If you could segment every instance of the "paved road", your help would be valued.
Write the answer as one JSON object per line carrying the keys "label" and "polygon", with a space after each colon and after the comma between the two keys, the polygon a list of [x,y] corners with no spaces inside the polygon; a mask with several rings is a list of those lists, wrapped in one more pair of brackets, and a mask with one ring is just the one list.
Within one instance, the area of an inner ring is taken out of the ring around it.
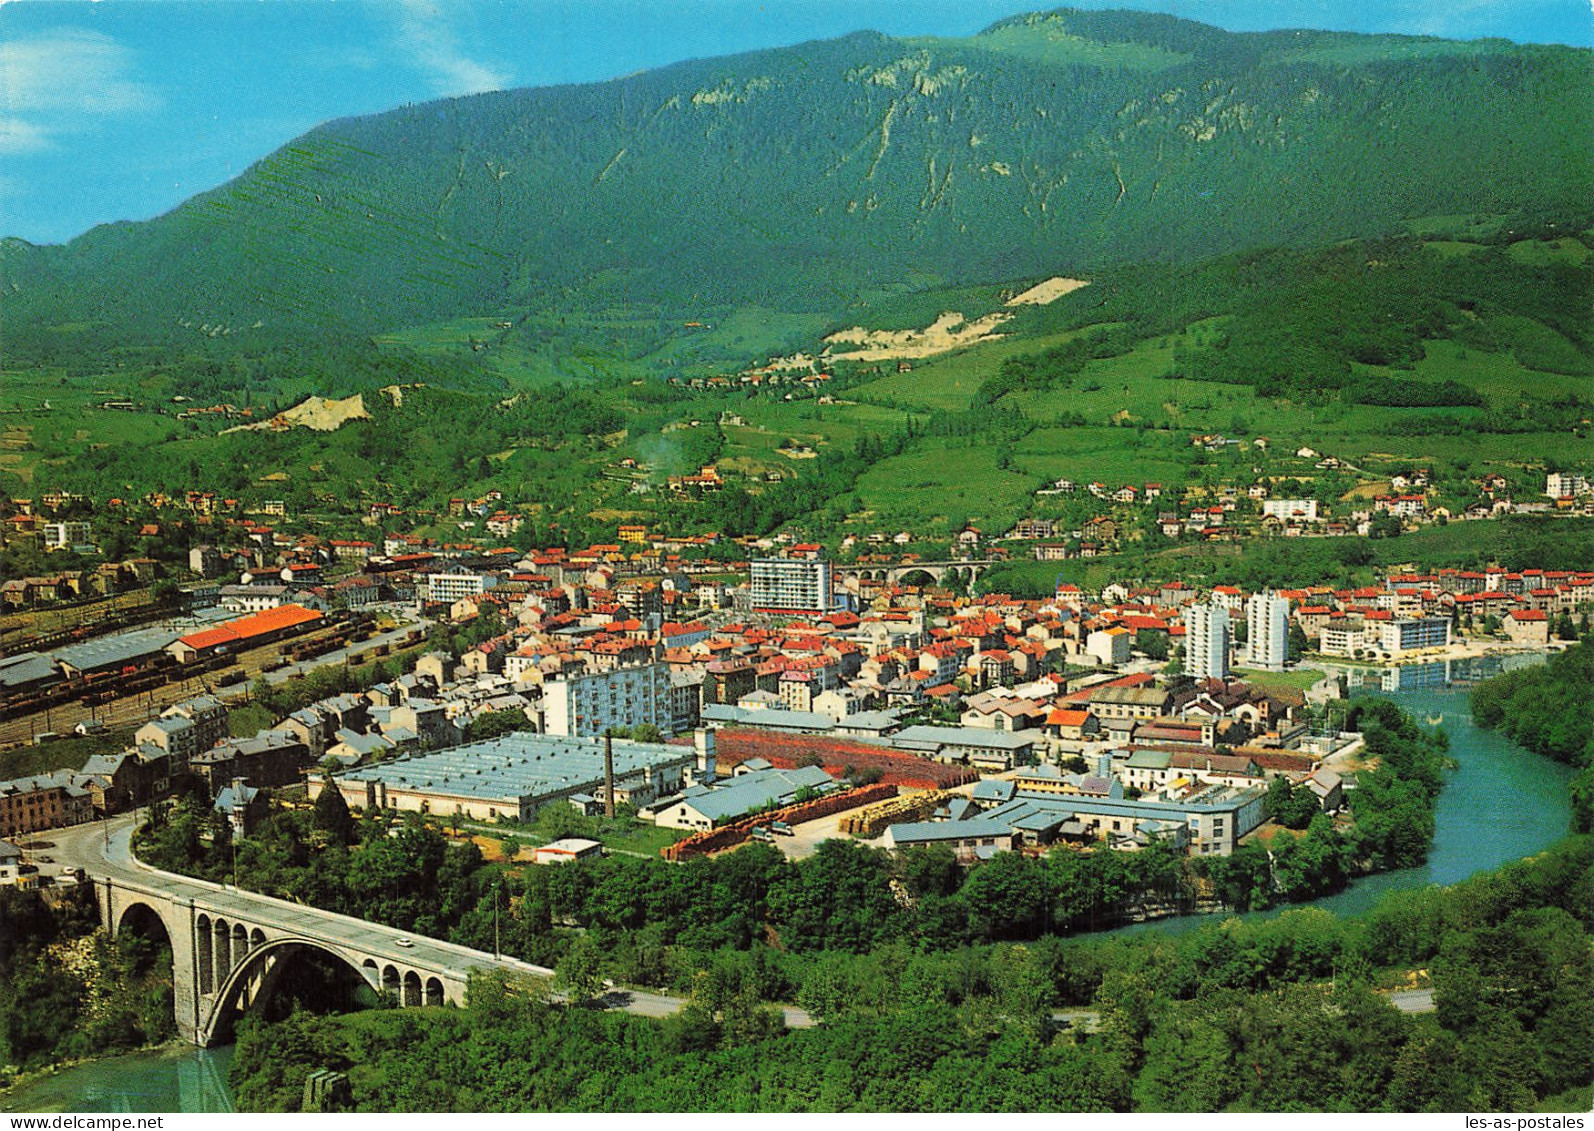
{"label": "paved road", "polygon": [[[1434,1012],[1436,1008],[1432,989],[1417,989],[1419,990],[1379,991],[1389,998],[1391,1004],[1402,1013],[1415,1014]],[[1095,1031],[1101,1022],[1099,1012],[1091,1010],[1054,1011],[1052,1018],[1054,1023],[1067,1025],[1087,1031]]]}

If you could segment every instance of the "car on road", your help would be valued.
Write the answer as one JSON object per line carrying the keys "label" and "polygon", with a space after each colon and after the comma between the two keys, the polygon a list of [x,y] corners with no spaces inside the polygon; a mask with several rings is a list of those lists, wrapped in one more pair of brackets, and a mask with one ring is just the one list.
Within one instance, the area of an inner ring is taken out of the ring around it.
{"label": "car on road", "polygon": [[401,937],[395,940],[395,945],[405,948],[412,948],[414,945],[413,939],[406,937]]}

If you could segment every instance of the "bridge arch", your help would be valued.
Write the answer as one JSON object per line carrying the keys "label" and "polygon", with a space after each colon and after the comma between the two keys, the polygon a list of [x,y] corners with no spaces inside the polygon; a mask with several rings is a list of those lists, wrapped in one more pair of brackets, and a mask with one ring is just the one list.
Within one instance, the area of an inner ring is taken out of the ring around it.
{"label": "bridge arch", "polygon": [[218,918],[214,920],[212,947],[215,965],[215,982],[218,987],[226,982],[234,967],[231,944],[232,934],[230,925],[226,919]]}
{"label": "bridge arch", "polygon": [[138,929],[152,925],[151,920],[159,925],[161,929],[169,935],[170,931],[163,917],[148,902],[134,901],[125,905],[120,911],[117,922],[111,925],[113,934],[118,934],[124,929],[131,927]]}
{"label": "bridge arch", "polygon": [[225,980],[218,984],[215,998],[208,1017],[202,1021],[197,1042],[203,1046],[224,1042],[231,1037],[233,1027],[238,1017],[267,1003],[275,992],[282,975],[288,964],[297,954],[308,951],[331,957],[348,970],[361,985],[372,988],[367,969],[333,947],[303,937],[282,937],[266,940],[258,947],[252,948],[237,963]]}
{"label": "bridge arch", "polygon": [[195,921],[195,964],[198,975],[198,992],[203,996],[214,992],[215,988],[213,942],[213,924],[209,916],[200,912]]}
{"label": "bridge arch", "polygon": [[[390,929],[374,928],[369,941],[346,943],[316,930],[315,919],[326,914],[242,892],[219,896],[216,888],[173,875],[164,878],[169,887],[158,888],[121,876],[96,876],[93,887],[101,921],[112,933],[133,932],[170,940],[174,1016],[180,1035],[202,1046],[226,1037],[240,1012],[257,1006],[270,1015],[285,1008],[291,998],[313,1003],[330,997],[349,1009],[372,1005],[384,995],[393,1004],[445,1005],[464,1001],[471,970],[504,965],[549,977],[554,972],[483,953],[464,952],[439,965],[414,965],[408,956],[388,955],[383,941],[396,942]],[[311,922],[310,927],[278,925],[298,922],[297,915]]]}
{"label": "bridge arch", "polygon": [[145,941],[152,949],[144,953],[141,960],[153,961],[162,946],[172,954],[172,975],[176,977],[176,949],[174,933],[164,917],[150,904],[140,901],[128,904],[121,910],[118,920],[111,926],[113,937],[132,934]]}

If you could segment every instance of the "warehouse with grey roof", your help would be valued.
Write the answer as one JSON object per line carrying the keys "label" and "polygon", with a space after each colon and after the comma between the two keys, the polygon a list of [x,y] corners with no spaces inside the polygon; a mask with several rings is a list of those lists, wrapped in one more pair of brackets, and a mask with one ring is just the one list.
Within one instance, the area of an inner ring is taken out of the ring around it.
{"label": "warehouse with grey roof", "polygon": [[[491,820],[504,816],[528,821],[541,806],[583,794],[601,795],[604,783],[604,740],[518,732],[497,738],[371,765],[337,775],[332,780],[350,807],[393,809]],[[641,805],[682,790],[685,769],[695,760],[693,747],[614,739],[612,743],[616,802]],[[309,789],[316,798],[327,783],[316,778]]]}

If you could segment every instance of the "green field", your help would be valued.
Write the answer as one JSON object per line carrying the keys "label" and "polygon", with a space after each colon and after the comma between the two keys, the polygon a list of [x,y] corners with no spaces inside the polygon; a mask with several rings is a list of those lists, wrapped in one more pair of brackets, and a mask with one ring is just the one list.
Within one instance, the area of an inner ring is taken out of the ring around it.
{"label": "green field", "polygon": [[[14,410],[0,415],[0,429],[6,438],[0,448],[0,470],[16,476],[12,481],[0,480],[0,489],[16,492],[54,486],[49,468],[87,450],[110,445],[128,444],[150,446],[196,434],[216,432],[217,425],[183,422],[150,410],[157,405],[175,412],[179,406],[170,406],[166,383],[158,378],[122,379],[103,377],[88,381],[40,370],[0,372],[4,408]],[[105,410],[98,407],[102,402],[127,399],[142,406],[138,411]]]}
{"label": "green field", "polygon": [[1566,393],[1587,395],[1594,390],[1594,379],[1570,376],[1528,368],[1509,353],[1492,352],[1466,346],[1454,340],[1441,339],[1426,342],[1423,357],[1411,370],[1397,370],[1378,366],[1358,365],[1357,372],[1380,375],[1392,380],[1414,377],[1431,380],[1454,380],[1477,389],[1494,401],[1514,401],[1518,395],[1552,396]]}
{"label": "green field", "polygon": [[1095,590],[1110,580],[1133,582],[1178,578],[1198,587],[1229,583],[1252,589],[1326,583],[1363,585],[1390,568],[1409,566],[1474,568],[1492,560],[1518,568],[1572,569],[1594,558],[1594,520],[1521,518],[1504,521],[1449,523],[1389,539],[1329,538],[1284,538],[1249,543],[1189,544],[1059,562],[1016,560],[991,569],[980,581],[981,592],[1007,592],[1017,596],[1040,597],[1052,594],[1058,580]]}
{"label": "green field", "polygon": [[1509,245],[1507,253],[1514,261],[1532,266],[1541,266],[1558,263],[1581,265],[1589,261],[1590,249],[1579,240],[1567,237],[1555,241],[1522,240]]}
{"label": "green field", "polygon": [[831,320],[824,314],[780,312],[754,305],[714,315],[704,315],[701,326],[672,325],[666,343],[638,360],[651,371],[688,377],[711,375],[764,361],[773,355],[795,352],[818,338],[829,327]]}
{"label": "green field", "polygon": [[1323,678],[1322,673],[1311,669],[1277,672],[1242,669],[1234,669],[1231,674],[1235,677],[1255,685],[1266,691],[1281,689],[1295,690],[1304,692]]}
{"label": "green field", "polygon": [[[936,409],[955,410],[965,408],[981,383],[997,373],[1003,361],[1010,357],[1033,354],[1106,326],[1092,326],[1060,333],[1041,336],[1006,336],[998,340],[939,357],[912,361],[910,372],[893,373],[850,389],[849,395],[859,400]],[[883,362],[882,367],[891,368],[895,363]]]}
{"label": "green field", "polygon": [[1182,485],[1190,473],[1193,450],[1182,434],[1113,427],[1041,427],[1014,445],[1014,464],[1048,482],[1067,477],[1081,484],[1098,480],[1114,488],[1127,484],[1142,485],[1146,482],[1161,482],[1166,489]]}
{"label": "green field", "polygon": [[1010,24],[986,31],[976,37],[957,41],[929,39],[921,41],[930,44],[953,42],[1059,66],[1106,68],[1128,71],[1156,72],[1179,66],[1190,61],[1193,56],[1147,44],[1099,42],[1061,30],[1062,16],[1052,16],[1057,26],[1048,26],[1047,17],[1038,16],[1023,24]]}
{"label": "green field", "polygon": [[120,752],[131,741],[133,730],[126,728],[86,737],[74,736],[44,743],[38,746],[25,746],[0,752],[0,782],[61,769],[80,770],[91,756]]}
{"label": "green field", "polygon": [[965,446],[939,446],[926,441],[926,447],[881,461],[860,478],[855,492],[874,517],[868,525],[906,526],[916,534],[932,537],[954,533],[951,529],[968,520],[1002,532],[1024,514],[1037,481],[1032,477],[999,468],[996,447],[984,443]]}

